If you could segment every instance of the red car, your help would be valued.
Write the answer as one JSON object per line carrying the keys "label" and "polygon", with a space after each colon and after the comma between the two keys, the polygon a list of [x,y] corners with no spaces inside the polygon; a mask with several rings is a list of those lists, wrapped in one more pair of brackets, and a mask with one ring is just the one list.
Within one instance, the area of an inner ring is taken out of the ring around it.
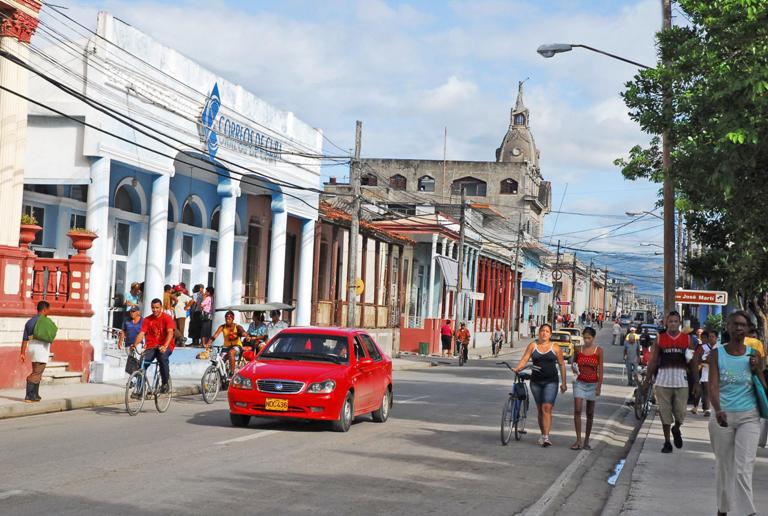
{"label": "red car", "polygon": [[370,335],[358,329],[298,327],[285,329],[273,338],[255,360],[244,367],[233,377],[228,393],[231,421],[234,426],[241,427],[247,426],[252,416],[331,421],[335,431],[347,432],[355,416],[371,413],[374,421],[383,423],[388,418],[393,400],[392,361],[378,347]]}

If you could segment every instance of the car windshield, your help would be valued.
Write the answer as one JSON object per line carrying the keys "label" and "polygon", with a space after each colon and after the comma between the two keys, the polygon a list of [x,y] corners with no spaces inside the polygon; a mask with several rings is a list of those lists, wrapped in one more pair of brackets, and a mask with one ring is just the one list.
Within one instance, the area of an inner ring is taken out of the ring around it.
{"label": "car windshield", "polygon": [[580,334],[580,330],[573,328],[566,328],[562,330],[574,336],[579,336]]}
{"label": "car windshield", "polygon": [[562,342],[567,343],[571,341],[571,337],[570,334],[554,333],[551,336],[550,340],[556,342]]}
{"label": "car windshield", "polygon": [[291,334],[278,335],[261,354],[258,359],[273,359],[319,361],[331,362],[340,364],[349,362],[348,344],[347,337],[327,335],[305,334]]}

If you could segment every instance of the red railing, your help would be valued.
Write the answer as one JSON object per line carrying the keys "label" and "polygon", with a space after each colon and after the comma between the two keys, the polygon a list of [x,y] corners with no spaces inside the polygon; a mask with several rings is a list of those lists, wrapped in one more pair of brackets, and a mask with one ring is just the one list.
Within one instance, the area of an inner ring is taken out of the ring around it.
{"label": "red railing", "polygon": [[50,305],[52,315],[89,316],[93,314],[88,297],[91,261],[84,255],[75,255],[68,259],[42,258],[35,258],[33,268],[31,298],[34,305],[41,300],[47,301]]}

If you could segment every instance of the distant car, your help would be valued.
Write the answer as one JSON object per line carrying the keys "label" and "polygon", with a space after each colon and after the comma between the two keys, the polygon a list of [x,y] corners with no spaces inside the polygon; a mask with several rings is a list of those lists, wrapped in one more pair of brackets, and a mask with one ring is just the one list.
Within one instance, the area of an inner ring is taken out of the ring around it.
{"label": "distant car", "polygon": [[231,423],[238,427],[248,426],[251,416],[330,421],[336,431],[347,432],[355,416],[370,414],[375,422],[385,422],[388,418],[393,402],[392,362],[379,348],[371,336],[358,329],[298,327],[284,329],[270,341],[254,361],[239,370],[232,379],[228,393]]}
{"label": "distant car", "polygon": [[647,331],[650,338],[650,342],[647,347],[651,346],[657,342],[659,333],[659,327],[654,324],[642,324],[637,330],[637,332],[640,336],[641,343],[643,343],[643,339],[642,335],[644,330]]}
{"label": "distant car", "polygon": [[564,330],[557,330],[552,333],[550,340],[558,345],[562,352],[564,359],[571,363],[573,359],[575,348],[572,339],[572,335],[568,332]]}
{"label": "distant car", "polygon": [[583,345],[583,339],[582,334],[580,329],[574,328],[562,328],[558,331],[566,332],[571,334],[571,341],[575,347],[576,351],[580,351],[580,349]]}

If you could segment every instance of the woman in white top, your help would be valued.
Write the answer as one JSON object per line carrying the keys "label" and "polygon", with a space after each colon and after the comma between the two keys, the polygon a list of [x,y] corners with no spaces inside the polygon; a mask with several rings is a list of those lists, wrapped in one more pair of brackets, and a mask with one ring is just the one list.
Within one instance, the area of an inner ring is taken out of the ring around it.
{"label": "woman in white top", "polygon": [[698,405],[700,399],[704,417],[709,417],[710,413],[708,389],[709,361],[708,363],[710,352],[717,347],[718,332],[714,330],[704,330],[701,336],[702,343],[694,352],[692,371],[700,371],[700,377],[701,387],[700,392],[694,391],[694,404],[691,412],[696,415]]}

